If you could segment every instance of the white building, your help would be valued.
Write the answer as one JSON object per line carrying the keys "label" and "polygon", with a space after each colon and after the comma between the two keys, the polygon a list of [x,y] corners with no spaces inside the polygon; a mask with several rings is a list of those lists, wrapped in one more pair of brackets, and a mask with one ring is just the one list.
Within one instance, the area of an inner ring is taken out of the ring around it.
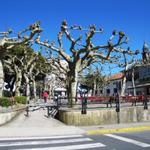
{"label": "white building", "polygon": [[124,74],[122,73],[118,73],[116,74],[115,74],[111,76],[106,79],[107,80],[106,84],[103,88],[103,95],[106,96],[111,96],[115,93],[118,92],[120,95],[122,85],[122,81]]}
{"label": "white building", "polygon": [[[60,79],[59,81],[57,75],[59,75],[59,78],[66,79],[66,78],[65,74],[59,72],[62,72],[58,70],[59,69],[55,67],[55,65],[53,66],[55,71],[54,72],[54,73],[47,74],[44,80],[45,85],[45,89],[49,91],[53,96],[54,92],[60,93],[59,94],[64,96],[65,94],[66,96],[66,89],[64,87],[63,82],[60,82]],[[65,68],[67,68],[68,63],[64,60],[60,60],[61,66],[63,66]],[[60,70],[61,68],[61,67],[59,68]],[[56,75],[55,73],[56,71]]]}

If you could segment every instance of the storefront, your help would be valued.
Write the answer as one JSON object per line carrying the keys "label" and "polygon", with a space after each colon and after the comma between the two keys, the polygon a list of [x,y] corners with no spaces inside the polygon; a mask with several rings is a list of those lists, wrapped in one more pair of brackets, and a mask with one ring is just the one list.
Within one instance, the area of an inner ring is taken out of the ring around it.
{"label": "storefront", "polygon": [[136,94],[136,95],[140,95],[144,92],[145,95],[149,95],[150,97],[150,83],[144,83],[146,84],[142,84],[136,85],[133,89],[133,86],[131,86],[127,87],[127,92],[131,94],[129,95],[135,95],[133,93],[135,92],[133,92],[135,88]]}

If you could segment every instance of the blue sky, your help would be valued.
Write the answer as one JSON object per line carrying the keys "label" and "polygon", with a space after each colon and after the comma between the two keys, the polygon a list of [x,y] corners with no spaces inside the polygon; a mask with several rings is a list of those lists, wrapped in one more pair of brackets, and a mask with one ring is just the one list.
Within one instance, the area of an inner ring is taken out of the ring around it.
{"label": "blue sky", "polygon": [[69,25],[78,24],[86,27],[91,24],[96,24],[97,27],[103,27],[106,34],[111,34],[112,29],[123,30],[128,36],[130,40],[128,45],[133,49],[142,49],[144,39],[150,45],[150,0],[71,0],[27,0],[1,0],[0,19],[0,31],[6,30],[10,27],[16,32],[34,22],[37,20],[41,21],[42,25],[41,25],[44,30],[42,34],[43,38],[48,38],[51,40],[55,39],[59,30],[62,20],[66,19]]}

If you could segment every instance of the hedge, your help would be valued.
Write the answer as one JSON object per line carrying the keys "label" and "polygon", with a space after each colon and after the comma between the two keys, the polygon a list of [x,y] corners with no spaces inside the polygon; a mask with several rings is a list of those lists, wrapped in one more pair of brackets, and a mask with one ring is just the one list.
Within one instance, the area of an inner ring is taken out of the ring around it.
{"label": "hedge", "polygon": [[15,101],[16,102],[22,104],[26,104],[27,100],[27,97],[23,96],[16,96],[14,97]]}
{"label": "hedge", "polygon": [[6,97],[0,97],[0,106],[5,107],[7,107],[11,105],[11,101],[10,98]]}

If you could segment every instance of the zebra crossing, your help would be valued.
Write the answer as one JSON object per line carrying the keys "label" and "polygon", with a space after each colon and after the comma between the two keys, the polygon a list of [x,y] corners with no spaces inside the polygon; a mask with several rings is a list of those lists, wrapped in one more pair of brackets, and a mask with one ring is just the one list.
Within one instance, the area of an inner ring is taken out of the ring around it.
{"label": "zebra crossing", "polygon": [[110,134],[106,134],[104,135],[112,138],[117,139],[121,141],[122,141],[136,145],[144,148],[146,147],[150,147],[150,144],[145,143],[132,139],[124,137],[117,135]]}
{"label": "zebra crossing", "polygon": [[[1,138],[0,141],[0,150],[77,150],[86,149],[84,150],[96,149],[98,150],[102,148],[103,149],[109,149],[107,148],[111,145],[104,143],[106,142],[101,143],[100,140],[95,140],[88,136],[79,134],[80,135],[67,135],[43,137],[28,137],[10,138]],[[126,143],[130,143],[131,144],[139,147],[144,148],[150,147],[150,144],[141,142],[136,140],[124,137],[119,135],[111,134],[105,134],[103,136],[117,140],[119,143],[119,141],[123,141],[125,144],[126,146]]]}
{"label": "zebra crossing", "polygon": [[10,138],[0,139],[0,149],[2,150],[6,148],[10,150],[47,150],[75,150],[86,149],[90,149],[103,147],[107,146],[103,144],[98,142],[94,142],[91,138],[85,137],[82,135],[64,135],[66,136],[61,136],[43,137],[35,137],[17,138]]}

